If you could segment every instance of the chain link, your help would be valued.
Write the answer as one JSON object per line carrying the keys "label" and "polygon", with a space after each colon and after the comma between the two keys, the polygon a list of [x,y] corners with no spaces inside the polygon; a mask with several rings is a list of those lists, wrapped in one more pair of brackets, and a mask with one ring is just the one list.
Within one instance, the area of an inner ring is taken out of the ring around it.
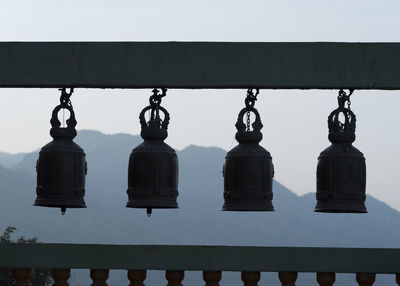
{"label": "chain link", "polygon": [[248,110],[246,116],[247,120],[246,127],[246,131],[250,131],[250,113]]}
{"label": "chain link", "polygon": [[[245,101],[246,107],[253,107],[255,104],[255,102],[259,93],[259,89],[257,88],[255,93],[254,94],[253,89],[249,88],[247,91],[247,95]],[[246,116],[246,131],[250,131],[250,111],[247,111]]]}
{"label": "chain link", "polygon": [[166,96],[167,89],[166,88],[162,88],[160,93],[159,89],[155,88],[152,90],[153,94],[154,95],[150,96],[149,102],[151,107],[150,116],[150,124],[158,126],[161,125],[162,121],[160,117],[159,110],[161,104],[162,98]]}

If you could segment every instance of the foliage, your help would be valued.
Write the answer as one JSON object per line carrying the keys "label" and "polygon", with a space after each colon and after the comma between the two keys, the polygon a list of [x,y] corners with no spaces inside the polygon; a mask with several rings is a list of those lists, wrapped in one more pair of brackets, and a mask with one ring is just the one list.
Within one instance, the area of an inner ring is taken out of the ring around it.
{"label": "foliage", "polygon": [[[39,286],[50,285],[51,281],[51,274],[49,270],[39,269],[32,269],[31,275],[31,279],[30,279],[32,286]],[[23,236],[14,241],[11,238],[12,234],[16,231],[16,228],[9,226],[0,237],[0,243],[39,243],[38,237],[33,237],[27,239]],[[13,285],[14,280],[12,276],[12,269],[2,268],[4,269],[0,269],[0,286],[8,286]]]}

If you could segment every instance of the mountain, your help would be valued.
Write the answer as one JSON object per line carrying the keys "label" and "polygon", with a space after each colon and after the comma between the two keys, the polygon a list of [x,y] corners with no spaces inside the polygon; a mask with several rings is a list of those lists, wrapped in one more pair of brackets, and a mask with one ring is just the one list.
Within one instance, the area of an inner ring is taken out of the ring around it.
{"label": "mountain", "polygon": [[[177,152],[179,160],[180,178],[178,203],[181,209],[173,210],[155,210],[149,219],[143,209],[125,209],[126,200],[128,158],[131,150],[142,141],[140,137],[126,134],[106,135],[96,131],[80,131],[75,141],[86,151],[88,165],[88,170],[85,199],[88,209],[68,209],[66,214],[62,216],[59,209],[32,207],[35,196],[35,168],[37,153],[25,154],[19,162],[8,168],[0,167],[0,190],[3,195],[0,201],[0,231],[10,225],[17,227],[18,233],[27,236],[37,236],[44,242],[130,244],[183,244],[228,245],[290,246],[382,247],[400,248],[400,229],[392,227],[400,222],[400,213],[371,196],[367,197],[368,214],[334,214],[314,213],[315,194],[299,196],[279,183],[274,181],[274,206],[276,211],[255,213],[243,212],[222,212],[223,196],[222,167],[226,153],[223,149],[191,146]],[[312,276],[303,275],[299,285],[316,284]],[[241,280],[227,276],[226,284],[238,284]],[[277,277],[263,274],[268,281],[275,281]]]}
{"label": "mountain", "polygon": [[23,159],[26,154],[25,153],[9,154],[11,153],[2,152],[0,151],[0,163],[3,167],[10,168],[14,167],[17,164]]}

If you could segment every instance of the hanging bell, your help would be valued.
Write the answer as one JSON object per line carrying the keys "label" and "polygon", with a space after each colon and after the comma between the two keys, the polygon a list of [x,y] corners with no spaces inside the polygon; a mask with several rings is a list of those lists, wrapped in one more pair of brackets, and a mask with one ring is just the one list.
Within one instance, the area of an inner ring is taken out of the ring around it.
{"label": "hanging bell", "polygon": [[[366,198],[365,190],[366,186],[366,170],[365,159],[362,153],[351,144],[355,139],[356,116],[350,109],[350,96],[353,91],[352,89],[348,95],[341,89],[338,97],[339,107],[330,114],[328,118],[329,136],[329,141],[333,144],[324,150],[318,158],[317,173],[317,191],[316,195],[317,201],[315,212],[344,213],[366,213],[367,211],[364,203]],[[348,107],[344,107],[347,101]]]}
{"label": "hanging bell", "polygon": [[[239,144],[227,153],[223,170],[224,180],[224,200],[223,211],[274,211],[272,203],[273,194],[272,191],[274,169],[271,156],[269,152],[258,144],[262,139],[262,135],[261,130],[263,126],[258,111],[254,108],[254,104],[256,97],[250,89],[246,101],[246,107],[240,111],[236,124],[237,132],[235,137]],[[250,113],[255,114],[255,120],[252,124],[252,130],[250,130]],[[247,114],[247,128],[243,121],[244,114]]]}
{"label": "hanging bell", "polygon": [[[150,97],[150,105],[144,108],[141,112],[139,117],[141,126],[141,136],[145,141],[133,149],[129,158],[128,179],[128,202],[126,207],[135,208],[146,208],[150,217],[153,208],[178,208],[177,200],[178,192],[178,160],[175,150],[164,142],[168,135],[167,129],[170,117],[166,109],[160,106],[162,96],[166,95],[166,89],[163,89],[163,93],[160,95],[158,90],[154,88],[152,97]],[[146,122],[145,115],[146,111],[150,111],[150,120]],[[163,121],[160,116],[160,110],[164,115]]]}
{"label": "hanging bell", "polygon": [[[36,167],[37,173],[37,197],[34,204],[35,206],[56,207],[61,208],[63,215],[67,208],[85,208],[84,196],[85,192],[85,178],[87,171],[87,165],[84,151],[72,140],[77,134],[75,129],[76,123],[75,115],[71,104],[69,98],[72,93],[67,94],[66,90],[62,88],[61,102],[52,112],[50,136],[54,139],[42,148],[39,154]],[[58,114],[62,109],[70,111],[70,117],[66,122],[66,127],[61,127],[61,123],[58,119]]]}

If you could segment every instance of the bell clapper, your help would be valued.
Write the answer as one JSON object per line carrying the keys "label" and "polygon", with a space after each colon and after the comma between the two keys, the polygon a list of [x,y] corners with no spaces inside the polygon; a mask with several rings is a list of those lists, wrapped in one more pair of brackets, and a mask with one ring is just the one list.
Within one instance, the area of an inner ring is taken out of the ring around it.
{"label": "bell clapper", "polygon": [[63,206],[62,205],[61,210],[62,215],[65,215],[66,209],[66,208],[67,207]]}
{"label": "bell clapper", "polygon": [[152,212],[152,208],[147,208],[147,216],[150,217],[151,217]]}

